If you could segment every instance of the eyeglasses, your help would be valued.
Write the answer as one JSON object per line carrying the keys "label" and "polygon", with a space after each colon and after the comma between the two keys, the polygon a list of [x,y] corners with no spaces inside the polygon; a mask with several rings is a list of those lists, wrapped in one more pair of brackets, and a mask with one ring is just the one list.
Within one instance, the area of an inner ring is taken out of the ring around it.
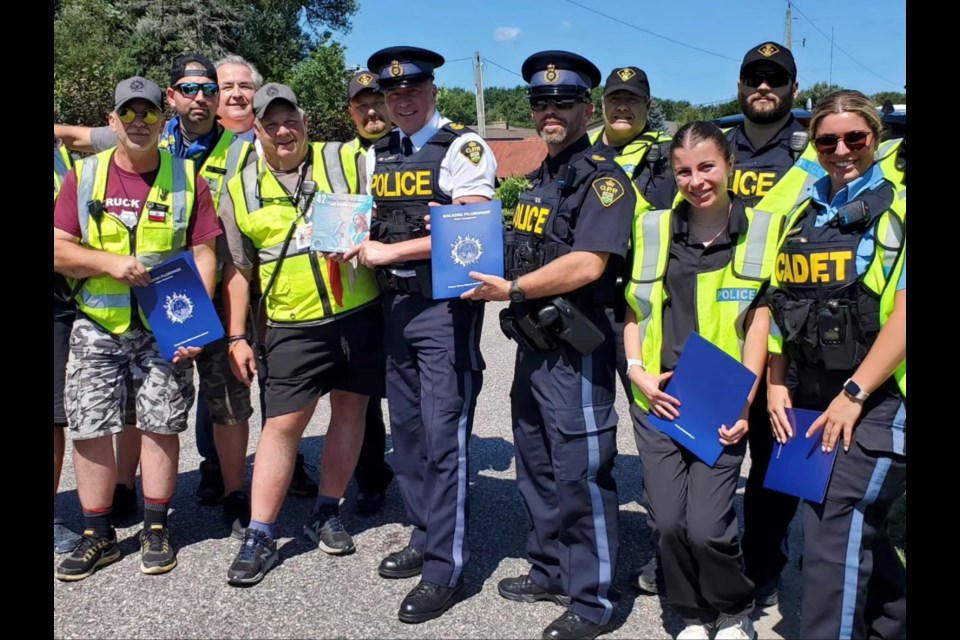
{"label": "eyeglasses", "polygon": [[769,70],[765,71],[754,71],[742,77],[744,84],[751,88],[757,88],[765,82],[772,88],[782,87],[790,83],[791,78],[789,74],[784,71],[774,70]]}
{"label": "eyeglasses", "polygon": [[160,120],[162,116],[161,112],[155,109],[148,108],[142,112],[138,112],[133,109],[128,107],[124,107],[117,111],[117,118],[124,124],[131,124],[139,116],[145,125],[151,125],[156,124]]}
{"label": "eyeglasses", "polygon": [[841,139],[849,151],[858,151],[863,149],[867,146],[869,138],[872,132],[868,131],[850,131],[839,136],[834,134],[826,134],[817,137],[813,140],[815,148],[819,153],[828,154],[833,153],[836,149]]}
{"label": "eyeglasses", "polygon": [[202,90],[205,97],[211,97],[217,95],[220,89],[218,84],[214,82],[205,83],[184,82],[173,87],[185,97],[194,97]]}
{"label": "eyeglasses", "polygon": [[585,104],[586,100],[582,98],[562,98],[549,97],[545,98],[540,98],[530,99],[530,107],[535,112],[544,112],[552,102],[558,110],[567,110],[571,109],[577,104],[583,102]]}

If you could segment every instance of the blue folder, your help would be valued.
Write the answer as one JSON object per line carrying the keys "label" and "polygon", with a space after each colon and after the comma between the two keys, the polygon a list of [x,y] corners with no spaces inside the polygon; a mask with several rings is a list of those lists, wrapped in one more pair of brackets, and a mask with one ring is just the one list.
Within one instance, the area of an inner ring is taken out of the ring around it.
{"label": "blue folder", "polygon": [[480,284],[467,275],[472,271],[503,277],[504,270],[503,229],[501,202],[495,200],[462,205],[449,205],[431,208],[431,267],[433,299],[443,299],[457,297]]}
{"label": "blue folder", "polygon": [[824,500],[840,443],[829,453],[824,453],[821,448],[823,432],[822,428],[814,437],[806,438],[805,433],[822,412],[799,409],[787,409],[787,414],[794,436],[785,444],[775,443],[764,482],[764,487],[820,504]]}
{"label": "blue folder", "polygon": [[665,387],[665,392],[681,401],[678,419],[666,420],[649,413],[649,422],[712,468],[724,449],[719,440],[718,429],[723,425],[731,428],[739,418],[757,376],[741,363],[696,333],[691,332],[682,351],[673,375]]}
{"label": "blue folder", "polygon": [[191,252],[187,251],[171,258],[150,270],[152,281],[148,286],[131,288],[153,331],[161,356],[171,362],[178,347],[203,346],[222,338],[224,334],[223,326],[203,283]]}

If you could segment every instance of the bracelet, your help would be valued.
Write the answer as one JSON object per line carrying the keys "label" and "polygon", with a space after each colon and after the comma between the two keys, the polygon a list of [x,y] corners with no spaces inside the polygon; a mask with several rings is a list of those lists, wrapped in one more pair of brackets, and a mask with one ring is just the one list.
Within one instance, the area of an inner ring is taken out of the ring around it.
{"label": "bracelet", "polygon": [[632,367],[637,366],[641,368],[645,373],[645,367],[642,359],[632,358],[628,358],[626,361],[627,364],[626,371],[629,376],[629,372]]}
{"label": "bracelet", "polygon": [[235,335],[233,336],[229,336],[227,340],[227,344],[230,345],[242,341],[249,342],[249,338],[245,335]]}

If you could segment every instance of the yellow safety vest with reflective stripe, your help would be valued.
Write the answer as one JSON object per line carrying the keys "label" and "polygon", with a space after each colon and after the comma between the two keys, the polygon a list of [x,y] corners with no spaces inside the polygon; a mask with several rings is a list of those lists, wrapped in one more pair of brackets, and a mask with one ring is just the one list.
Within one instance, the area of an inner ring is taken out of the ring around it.
{"label": "yellow safety vest with reflective stripe", "polygon": [[[875,224],[874,254],[865,272],[859,277],[866,290],[881,300],[881,327],[893,310],[893,296],[902,266],[900,259],[905,249],[906,187],[901,184],[893,184],[894,197],[889,209],[881,214]],[[811,198],[806,198],[788,217],[781,240],[785,240],[787,234],[798,222],[811,203]],[[783,338],[780,329],[775,322],[771,322],[768,346],[771,353],[781,354]],[[905,380],[905,360],[898,369],[897,381],[904,399],[906,397]],[[779,287],[780,283],[774,271],[770,276],[771,286]],[[888,295],[886,314],[883,308],[883,294],[892,288]]]}
{"label": "yellow safety vest with reflective stripe", "polygon": [[[886,323],[893,311],[894,307],[894,299],[902,271],[905,264],[905,241],[902,249],[881,295],[880,308],[880,322],[882,326]],[[896,368],[893,374],[904,399],[906,398],[906,359]]]}
{"label": "yellow safety vest with reflective stripe", "polygon": [[[695,324],[699,334],[741,362],[745,334],[744,325],[746,314],[758,290],[770,276],[776,254],[783,216],[747,208],[748,231],[738,236],[731,261],[722,269],[697,274]],[[669,294],[665,289],[665,277],[672,238],[672,220],[675,210],[655,210],[635,218],[632,235],[634,256],[631,268],[631,278],[626,291],[626,299],[636,316],[641,338],[641,353],[645,370],[653,375],[661,373],[661,354],[663,342],[663,305]],[[634,401],[645,410],[649,410],[648,398],[633,384]]]}
{"label": "yellow safety vest with reflective stripe", "polygon": [[[633,179],[637,169],[641,167],[646,156],[652,147],[672,140],[671,136],[664,132],[649,131],[638,136],[628,143],[614,159],[629,177],[633,186],[637,199],[635,215],[651,210],[655,207],[647,201],[639,191]],[[589,135],[590,144],[596,144],[603,134],[603,127]]]}
{"label": "yellow safety vest with reflective stripe", "polygon": [[349,183],[355,187],[353,193],[360,193],[361,186],[359,183],[358,162],[362,162],[366,158],[367,150],[361,145],[359,136],[348,142],[343,144],[340,151],[341,159],[341,165]]}
{"label": "yellow safety vest with reflective stripe", "polygon": [[53,181],[54,191],[54,200],[56,200],[65,177],[69,170],[73,166],[73,162],[68,150],[66,147],[54,144],[54,177]]}
{"label": "yellow safety vest with reflective stripe", "polygon": [[[116,149],[112,148],[77,162],[76,169],[78,188],[77,202],[82,245],[120,255],[136,255],[148,270],[187,247],[187,231],[195,200],[195,170],[192,162],[161,152],[158,174],[145,201],[135,230],[130,230],[119,218],[108,212],[98,213],[90,208],[89,203],[98,201],[102,204],[105,198],[110,160]],[[122,334],[131,328],[131,288],[107,275],[87,278],[77,297],[77,308],[112,334]],[[152,209],[166,211],[163,222],[151,220],[147,212]],[[149,327],[141,311],[143,326]]]}
{"label": "yellow safety vest with reflective stripe", "polygon": [[[229,180],[243,167],[248,153],[254,150],[254,145],[238,137],[231,131],[224,129],[216,144],[200,167],[199,172],[208,183],[215,210],[219,211],[219,200]],[[159,145],[160,150],[167,150],[171,145],[170,139],[161,139]]]}
{"label": "yellow safety vest with reflective stripe", "polygon": [[[366,305],[379,297],[379,290],[372,270],[361,266],[354,269],[348,264],[341,264],[343,306],[338,306],[334,298],[327,261],[319,254],[310,250],[309,242],[298,244],[294,238],[289,244],[279,272],[266,297],[267,318],[276,323],[301,323],[334,316]],[[234,205],[237,227],[252,242],[258,253],[260,283],[266,288],[271,279],[292,226],[309,223],[265,164],[261,157],[255,164],[250,164],[227,185]],[[312,162],[312,178],[317,186],[315,199],[326,193],[345,194],[356,193],[356,170],[352,174],[352,181],[346,170],[350,163],[341,163],[342,142],[311,143]]]}

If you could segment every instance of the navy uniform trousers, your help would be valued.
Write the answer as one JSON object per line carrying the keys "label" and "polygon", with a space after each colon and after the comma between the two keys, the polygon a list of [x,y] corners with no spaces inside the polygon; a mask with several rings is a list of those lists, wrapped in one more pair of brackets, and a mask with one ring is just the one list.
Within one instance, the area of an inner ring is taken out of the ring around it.
{"label": "navy uniform trousers", "polygon": [[446,586],[456,585],[469,558],[467,542],[468,524],[468,444],[472,430],[476,401],[481,389],[484,364],[479,348],[484,309],[484,305],[460,300],[430,300],[417,295],[386,293],[383,302],[386,334],[387,374],[386,387],[396,475],[409,520],[414,527],[410,541],[410,546],[424,551],[423,579]]}
{"label": "navy uniform trousers", "polygon": [[612,472],[616,455],[615,348],[609,325],[601,316],[593,321],[608,335],[604,343],[587,357],[566,346],[546,352],[518,349],[511,398],[517,469],[517,482],[531,521],[526,550],[532,564],[531,579],[546,590],[572,596],[571,611],[596,624],[608,624],[619,596],[611,584],[615,575],[619,536],[618,495]]}
{"label": "navy uniform trousers", "polygon": [[[906,456],[880,449],[884,440],[893,442],[893,449],[905,451],[906,408],[899,397],[880,398],[882,391],[877,391],[868,399],[849,451],[845,453],[839,440],[837,457],[824,502],[820,505],[805,501],[801,507],[804,531],[803,582],[800,634],[802,638],[906,638],[906,572],[887,533],[886,519],[892,505],[906,491]],[[794,406],[825,409],[839,385],[818,386],[830,392],[805,394],[801,388],[795,392]]]}

